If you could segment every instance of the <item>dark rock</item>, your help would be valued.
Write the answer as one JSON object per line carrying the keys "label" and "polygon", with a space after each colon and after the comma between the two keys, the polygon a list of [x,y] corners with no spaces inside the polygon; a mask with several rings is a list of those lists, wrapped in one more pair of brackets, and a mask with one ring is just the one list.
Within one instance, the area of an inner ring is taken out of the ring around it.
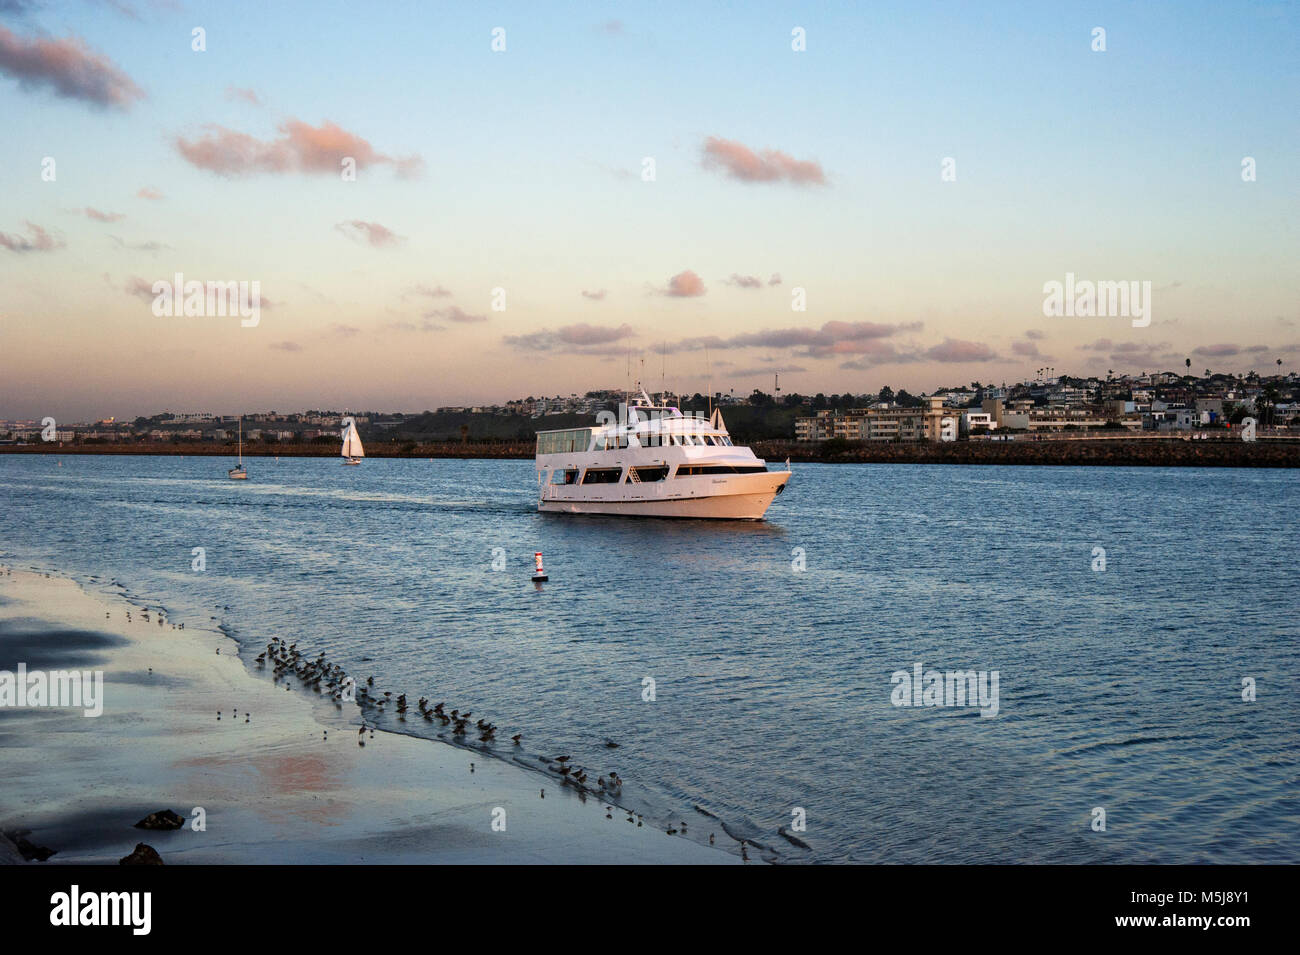
{"label": "dark rock", "polygon": [[131,854],[119,860],[119,865],[164,865],[160,856],[153,848],[140,842]]}
{"label": "dark rock", "polygon": [[[57,852],[45,847],[36,845],[25,838],[23,833],[12,832],[5,834],[7,840],[24,860],[29,861],[33,860],[44,862]],[[4,855],[10,855],[7,851]]]}
{"label": "dark rock", "polygon": [[133,827],[150,830],[174,830],[182,828],[185,822],[184,818],[170,810],[162,810],[152,813],[137,823]]}
{"label": "dark rock", "polygon": [[27,861],[12,840],[2,833],[0,833],[0,865],[7,865],[22,864]]}

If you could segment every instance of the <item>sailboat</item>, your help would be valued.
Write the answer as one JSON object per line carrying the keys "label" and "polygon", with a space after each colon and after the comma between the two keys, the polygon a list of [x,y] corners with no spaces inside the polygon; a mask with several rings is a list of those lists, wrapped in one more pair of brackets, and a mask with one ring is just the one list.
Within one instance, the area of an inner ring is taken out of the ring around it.
{"label": "sailboat", "polygon": [[341,464],[348,465],[359,465],[365,453],[354,421],[349,420],[343,434],[341,453],[343,459]]}
{"label": "sailboat", "polygon": [[239,419],[238,436],[238,462],[236,467],[228,470],[228,477],[233,480],[246,480],[248,476],[247,470],[242,463],[242,415]]}

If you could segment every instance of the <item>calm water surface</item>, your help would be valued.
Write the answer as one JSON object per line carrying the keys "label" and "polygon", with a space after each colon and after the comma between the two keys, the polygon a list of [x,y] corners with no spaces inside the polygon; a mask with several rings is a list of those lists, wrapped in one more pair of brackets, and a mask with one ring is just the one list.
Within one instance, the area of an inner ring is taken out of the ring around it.
{"label": "calm water surface", "polygon": [[[444,701],[500,724],[502,739],[522,729],[527,749],[625,777],[624,799],[657,821],[687,819],[691,837],[735,845],[697,806],[790,861],[947,862],[1300,862],[1300,671],[1296,517],[1300,473],[1280,470],[797,465],[791,487],[757,525],[537,515],[531,461],[373,460],[351,469],[332,460],[251,458],[247,484],[225,480],[225,458],[0,456],[5,522],[0,554],[122,584],[141,601],[167,605],[175,618],[218,619],[252,652],[277,634],[391,690]],[[985,720],[974,709],[894,707],[890,675],[919,663],[941,670],[999,670],[999,715]],[[803,851],[776,834],[798,806],[808,814]],[[543,550],[550,583],[530,583],[532,551]],[[206,548],[206,572],[190,571],[191,547]],[[1256,680],[1257,702],[1242,702],[1242,677]],[[1094,806],[1106,809],[1106,832],[1091,831]],[[1091,570],[1096,546],[1106,548],[1106,571]],[[655,680],[655,701],[642,700],[643,678]],[[505,553],[505,570],[492,570],[494,547]],[[418,718],[400,731],[430,733]]]}

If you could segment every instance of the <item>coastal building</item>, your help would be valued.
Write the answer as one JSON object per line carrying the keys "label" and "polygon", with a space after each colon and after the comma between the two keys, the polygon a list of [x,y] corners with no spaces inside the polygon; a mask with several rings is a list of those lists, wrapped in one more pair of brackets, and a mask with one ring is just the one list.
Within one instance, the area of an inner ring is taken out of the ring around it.
{"label": "coastal building", "polygon": [[817,411],[815,416],[797,418],[795,423],[796,441],[819,442],[837,438],[849,441],[938,441],[942,419],[948,417],[957,418],[949,409],[945,409],[943,395],[926,398],[922,407],[903,407],[893,404],[846,410],[826,409]]}

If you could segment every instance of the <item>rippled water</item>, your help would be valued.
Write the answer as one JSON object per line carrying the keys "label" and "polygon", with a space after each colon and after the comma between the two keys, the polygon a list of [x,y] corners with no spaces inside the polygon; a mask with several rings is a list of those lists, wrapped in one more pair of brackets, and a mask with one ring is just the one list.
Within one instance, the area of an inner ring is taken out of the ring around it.
{"label": "rippled water", "polygon": [[[1296,521],[1300,474],[1279,470],[803,465],[762,524],[681,522],[536,514],[531,461],[372,460],[348,469],[331,460],[251,459],[248,483],[226,481],[224,458],[0,456],[5,525],[0,551],[80,575],[110,578],[175,613],[214,614],[250,649],[278,634],[396,692],[426,695],[499,723],[502,740],[522,729],[527,749],[624,776],[624,799],[657,820],[687,819],[691,837],[735,845],[697,806],[790,861],[977,862],[1300,862],[1300,789],[1296,788],[1300,701]],[[972,708],[894,707],[890,674],[919,662],[939,670],[999,670],[999,715],[984,719]],[[806,851],[777,835],[798,806],[807,813]],[[533,550],[544,550],[550,582],[537,589],[529,580]],[[191,572],[191,547],[206,548],[207,571]],[[1242,677],[1256,680],[1258,700],[1242,702]],[[1106,832],[1090,829],[1094,807],[1106,809]],[[1091,570],[1096,546],[1106,548],[1106,571]],[[655,680],[656,700],[643,701],[643,678]],[[506,554],[505,570],[491,570],[496,547]],[[402,731],[427,732],[418,718]],[[800,547],[807,570],[792,569]]]}

